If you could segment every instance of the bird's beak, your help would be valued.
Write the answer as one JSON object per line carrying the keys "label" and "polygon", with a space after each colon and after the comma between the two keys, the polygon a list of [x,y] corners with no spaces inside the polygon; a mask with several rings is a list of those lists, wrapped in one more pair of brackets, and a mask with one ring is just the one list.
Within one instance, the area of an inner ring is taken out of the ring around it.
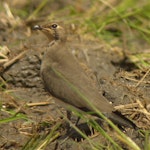
{"label": "bird's beak", "polygon": [[33,28],[33,30],[42,30],[43,28],[39,25],[35,25]]}

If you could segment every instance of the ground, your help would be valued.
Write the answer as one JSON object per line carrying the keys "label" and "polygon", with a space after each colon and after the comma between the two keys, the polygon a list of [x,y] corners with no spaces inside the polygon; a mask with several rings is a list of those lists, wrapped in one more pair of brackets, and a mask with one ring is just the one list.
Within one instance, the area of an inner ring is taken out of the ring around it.
{"label": "ground", "polygon": [[[1,118],[0,125],[0,149],[36,149],[37,144],[44,143],[44,139],[51,139],[44,149],[71,149],[91,149],[91,146],[88,140],[83,138],[73,127],[69,130],[68,124],[65,120],[66,110],[60,106],[56,104],[54,98],[45,89],[40,76],[40,67],[42,59],[42,55],[45,50],[48,43],[47,39],[40,33],[32,30],[33,25],[43,23],[42,19],[27,20],[14,26],[5,13],[1,11],[0,28],[0,35],[1,51],[2,55],[0,60],[0,107],[1,109],[0,114]],[[67,22],[66,26],[64,19],[63,24],[68,31],[68,42],[70,46],[70,50],[76,59],[78,59],[81,65],[86,65],[94,76],[94,80],[96,80],[101,94],[105,97],[124,115],[135,123],[140,130],[124,128],[120,130],[128,136],[142,149],[145,147],[146,137],[145,135],[150,128],[150,99],[150,69],[146,67],[141,68],[132,61],[128,54],[130,50],[125,51],[122,47],[116,46],[111,46],[98,38],[89,36],[91,34],[80,34],[76,31],[80,27],[76,27],[74,32],[74,25]],[[88,135],[92,142],[101,144],[98,149],[108,149],[110,142],[101,134],[96,131],[91,134],[91,129],[84,119],[79,122],[78,127]],[[115,141],[121,145],[122,149],[130,149],[122,140],[118,138],[116,134],[112,128],[108,126],[106,122],[100,121],[100,123],[98,122],[104,129]],[[148,45],[140,45],[139,42],[134,41],[135,45],[137,43],[137,47],[143,47],[143,49],[147,54]],[[71,121],[73,123],[77,120],[73,114]],[[59,4],[54,3],[56,8],[60,8]],[[141,53],[140,48],[135,53]],[[16,6],[22,7],[23,3]],[[17,22],[17,18],[13,20]],[[12,8],[14,7],[12,3]]]}

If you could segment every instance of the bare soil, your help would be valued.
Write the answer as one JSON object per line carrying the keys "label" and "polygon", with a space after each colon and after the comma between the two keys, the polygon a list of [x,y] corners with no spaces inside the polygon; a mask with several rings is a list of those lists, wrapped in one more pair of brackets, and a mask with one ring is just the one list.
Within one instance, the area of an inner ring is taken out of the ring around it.
{"label": "bare soil", "polygon": [[[6,62],[1,64],[0,74],[1,79],[0,82],[1,86],[0,97],[1,108],[0,115],[1,120],[13,115],[7,112],[11,110],[16,115],[19,113],[24,114],[29,119],[20,119],[8,122],[0,125],[0,149],[22,149],[23,147],[31,138],[34,134],[35,139],[46,135],[57,123],[62,122],[58,130],[59,136],[45,148],[48,149],[61,149],[65,150],[82,149],[90,149],[89,143],[85,140],[82,141],[80,135],[72,129],[70,133],[67,132],[67,124],[64,120],[62,114],[66,115],[66,111],[56,104],[52,96],[45,91],[40,75],[40,67],[42,55],[48,42],[44,36],[31,30],[33,24],[38,24],[33,22],[29,24],[25,22],[16,28],[10,30],[10,24],[6,24],[0,19],[0,41],[1,45],[5,45],[9,48],[10,52],[8,56],[8,62],[18,56],[20,53],[25,52],[20,58],[7,68],[3,68],[3,66]],[[68,41],[70,44],[70,50],[75,57],[79,60],[79,62],[87,65],[94,73],[98,81],[100,92],[120,111],[127,117],[133,120],[133,121],[140,129],[145,130],[150,129],[150,119],[147,114],[150,110],[150,74],[148,69],[141,69],[129,60],[128,55],[124,55],[124,50],[119,47],[111,47],[105,44],[101,41],[97,39],[86,39],[86,35],[84,37],[73,34]],[[139,134],[135,129],[126,129],[126,133],[130,138],[136,142],[139,147],[144,148],[144,139],[142,134]],[[108,144],[106,139],[102,135],[92,136],[87,124],[81,121],[82,123],[77,125],[89,135],[91,135],[92,142],[99,141],[103,143]],[[109,128],[108,133],[113,137],[113,131]],[[72,116],[72,122],[75,122],[76,118]]]}

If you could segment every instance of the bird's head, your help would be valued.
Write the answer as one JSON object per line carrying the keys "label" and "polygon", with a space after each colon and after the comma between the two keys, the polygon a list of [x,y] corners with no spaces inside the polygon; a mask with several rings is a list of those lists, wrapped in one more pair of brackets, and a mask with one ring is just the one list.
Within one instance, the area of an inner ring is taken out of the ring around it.
{"label": "bird's head", "polygon": [[56,23],[50,23],[45,25],[39,26],[41,25],[36,25],[32,28],[35,30],[39,30],[43,32],[48,38],[50,42],[54,40],[57,40],[55,41],[59,40],[64,42],[66,39],[66,33],[63,27],[62,27]]}

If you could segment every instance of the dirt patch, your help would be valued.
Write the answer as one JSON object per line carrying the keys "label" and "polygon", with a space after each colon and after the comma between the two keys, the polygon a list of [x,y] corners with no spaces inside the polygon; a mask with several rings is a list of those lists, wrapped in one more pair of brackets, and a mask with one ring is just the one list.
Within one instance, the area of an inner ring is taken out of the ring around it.
{"label": "dirt patch", "polygon": [[[53,127],[60,122],[62,122],[58,129],[56,137],[45,149],[71,149],[69,150],[78,149],[91,149],[90,145],[87,140],[82,141],[80,135],[75,131],[72,128],[69,134],[67,130],[68,124],[62,119],[64,114],[66,116],[66,111],[55,103],[54,99],[50,94],[45,91],[40,75],[40,67],[42,55],[48,42],[45,37],[41,34],[36,33],[31,30],[33,22],[20,25],[19,27],[10,31],[9,25],[5,24],[1,19],[0,34],[0,41],[1,45],[6,45],[10,50],[10,54],[5,57],[9,59],[1,63],[0,74],[1,72],[1,78],[0,82],[1,86],[0,97],[1,109],[0,113],[1,119],[10,118],[19,114],[22,114],[21,118],[9,121],[0,125],[0,149],[22,149],[25,144],[31,142],[33,138],[35,141],[39,138],[45,138],[49,132],[53,130]],[[149,101],[150,93],[150,74],[148,69],[139,69],[134,63],[130,62],[128,56],[124,56],[124,51],[118,47],[111,47],[96,39],[91,40],[75,35],[69,39],[70,45],[70,50],[75,57],[82,63],[86,64],[94,73],[98,82],[100,92],[111,102],[127,117],[133,120],[137,126],[144,130],[149,129],[150,125],[149,110],[150,112],[150,99]],[[91,129],[82,120],[78,127],[85,132],[90,135],[93,143],[101,141],[106,146],[109,144],[105,138],[101,135],[93,136],[91,134]],[[142,150],[144,146],[144,136],[134,129],[127,129],[126,133]],[[5,69],[2,66],[7,62],[19,55],[23,51],[26,53],[11,65]],[[108,129],[108,132],[111,137],[115,136],[111,128],[106,127],[105,123],[100,123],[104,129]],[[76,117],[72,117],[72,122],[76,122]],[[122,148],[127,148],[126,146],[122,145]]]}

